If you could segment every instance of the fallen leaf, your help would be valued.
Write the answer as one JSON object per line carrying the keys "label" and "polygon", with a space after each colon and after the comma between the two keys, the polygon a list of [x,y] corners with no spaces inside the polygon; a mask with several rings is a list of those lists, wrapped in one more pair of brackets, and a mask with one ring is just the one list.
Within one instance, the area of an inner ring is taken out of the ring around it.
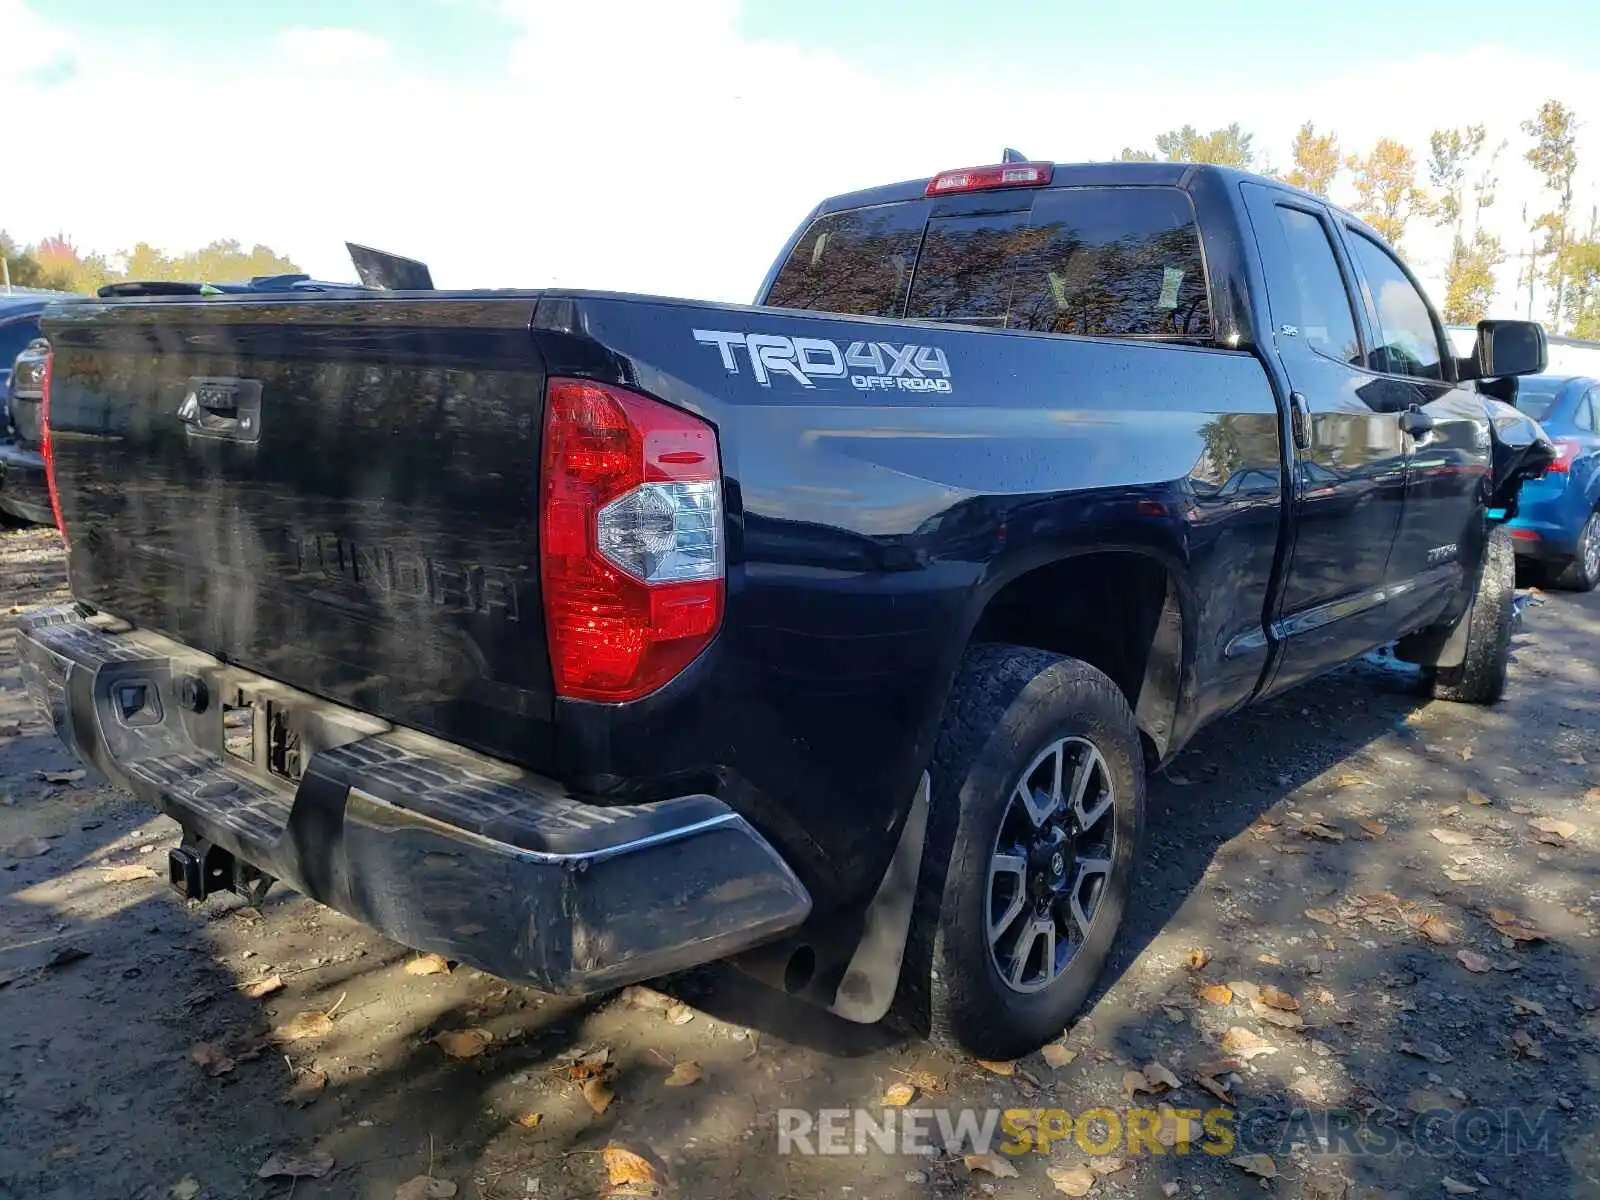
{"label": "fallen leaf", "polygon": [[1233,1098],[1224,1084],[1214,1076],[1197,1072],[1195,1080],[1196,1084],[1223,1104],[1233,1104]]}
{"label": "fallen leaf", "polygon": [[1469,834],[1459,831],[1441,828],[1433,828],[1429,832],[1434,839],[1443,844],[1453,846],[1461,846],[1471,844],[1473,840]]}
{"label": "fallen leaf", "polygon": [[409,960],[405,966],[405,974],[412,976],[428,976],[438,974],[449,974],[451,969],[449,961],[439,954],[431,953]]}
{"label": "fallen leaf", "polygon": [[1205,948],[1194,948],[1188,951],[1185,964],[1186,968],[1191,971],[1200,971],[1210,963],[1212,956],[1210,950]]}
{"label": "fallen leaf", "polygon": [[1510,1000],[1515,1012],[1522,1015],[1535,1015],[1543,1017],[1547,1015],[1547,1010],[1542,1003],[1520,996],[1512,996]]}
{"label": "fallen leaf", "polygon": [[246,997],[252,999],[260,999],[273,994],[283,989],[285,983],[280,975],[275,974],[242,986],[239,991]]}
{"label": "fallen leaf", "polygon": [[1358,775],[1351,773],[1343,773],[1336,778],[1335,786],[1342,789],[1366,785],[1368,781]]}
{"label": "fallen leaf", "polygon": [[1296,1012],[1283,1010],[1269,1005],[1258,999],[1250,1001],[1250,1007],[1253,1014],[1261,1020],[1285,1029],[1301,1029],[1304,1024],[1303,1018]]}
{"label": "fallen leaf", "polygon": [[1126,1168],[1129,1164],[1128,1160],[1119,1157],[1107,1156],[1098,1156],[1089,1160],[1088,1167],[1091,1172],[1098,1176],[1108,1176],[1116,1173]]}
{"label": "fallen leaf", "polygon": [[1154,1062],[1143,1068],[1143,1075],[1149,1086],[1148,1090],[1155,1092],[1174,1089],[1181,1087],[1181,1081],[1164,1065],[1158,1062]]}
{"label": "fallen leaf", "polygon": [[1470,761],[1473,756],[1473,748],[1471,744],[1466,744],[1459,751],[1459,756],[1462,761]]}
{"label": "fallen leaf", "polygon": [[680,1003],[673,1003],[667,1009],[665,1015],[668,1022],[675,1026],[685,1025],[695,1020],[695,1011],[687,1005]]}
{"label": "fallen leaf", "polygon": [[654,1194],[658,1181],[656,1167],[648,1158],[613,1142],[603,1150],[603,1160],[606,1166],[609,1183],[613,1189],[627,1189],[613,1194],[650,1196]]}
{"label": "fallen leaf", "polygon": [[1175,1181],[1170,1180],[1162,1183],[1161,1188],[1163,1195],[1169,1199],[1177,1195],[1180,1189],[1180,1184]]}
{"label": "fallen leaf", "polygon": [[1486,795],[1474,789],[1470,788],[1466,791],[1465,799],[1468,804],[1475,806],[1488,806],[1493,803]]}
{"label": "fallen leaf", "polygon": [[1457,1180],[1449,1176],[1445,1176],[1441,1181],[1441,1186],[1447,1194],[1458,1196],[1474,1195],[1478,1193],[1479,1188]]}
{"label": "fallen leaf", "polygon": [[[945,1087],[944,1079],[930,1071],[922,1070],[915,1070],[905,1073],[906,1081],[913,1087],[922,1092],[942,1092]],[[1070,1052],[1073,1057],[1077,1057],[1076,1052]]]}
{"label": "fallen leaf", "polygon": [[90,951],[71,945],[67,945],[58,948],[47,959],[45,965],[48,970],[63,967],[82,960],[90,956]]}
{"label": "fallen leaf", "polygon": [[894,1107],[903,1107],[907,1105],[915,1098],[916,1089],[907,1083],[897,1083],[890,1086],[885,1092],[882,1101],[883,1105]]}
{"label": "fallen leaf", "polygon": [[169,1197],[173,1200],[195,1200],[201,1190],[199,1182],[191,1175],[185,1177],[177,1183],[173,1184],[169,1189]]}
{"label": "fallen leaf", "polygon": [[1545,940],[1545,934],[1534,926],[1508,910],[1490,908],[1487,915],[1493,928],[1503,936],[1519,941],[1537,942]]}
{"label": "fallen leaf", "polygon": [[1088,1167],[1080,1164],[1069,1168],[1048,1168],[1045,1173],[1057,1192],[1071,1197],[1083,1197],[1088,1195],[1096,1185],[1097,1177]]}
{"label": "fallen leaf", "polygon": [[1259,1153],[1236,1157],[1229,1160],[1230,1164],[1255,1177],[1265,1179],[1275,1178],[1278,1173],[1274,1160],[1267,1154]]}
{"label": "fallen leaf", "polygon": [[395,1192],[395,1200],[449,1200],[457,1195],[457,1186],[453,1182],[423,1174],[400,1185]]}
{"label": "fallen leaf", "polygon": [[[687,1060],[677,1062],[665,1080],[665,1086],[672,1087],[682,1087],[690,1085],[700,1080],[703,1074],[702,1069],[696,1062]],[[902,1087],[906,1085],[895,1085]]]}
{"label": "fallen leaf", "polygon": [[1152,1090],[1142,1071],[1136,1070],[1129,1070],[1124,1073],[1122,1080],[1122,1090],[1126,1100],[1131,1102],[1139,1092]]}
{"label": "fallen leaf", "polygon": [[1276,1009],[1289,1012],[1299,1011],[1300,1003],[1290,994],[1270,985],[1263,985],[1260,990],[1259,998],[1262,1003]]}
{"label": "fallen leaf", "polygon": [[1235,996],[1247,1001],[1260,1000],[1260,990],[1257,984],[1246,981],[1235,980],[1229,982],[1229,986]]}
{"label": "fallen leaf", "polygon": [[36,772],[36,777],[48,783],[60,785],[76,783],[84,779],[87,773],[83,768],[63,771],[44,771]]}
{"label": "fallen leaf", "polygon": [[1586,803],[1600,803],[1600,787],[1592,787],[1586,790],[1582,798]]}
{"label": "fallen leaf", "polygon": [[1539,1042],[1524,1030],[1515,1030],[1511,1036],[1511,1043],[1521,1056],[1532,1059],[1542,1060],[1544,1056]]}
{"label": "fallen leaf", "polygon": [[332,1032],[333,1022],[324,1012],[314,1010],[299,1013],[284,1024],[275,1028],[273,1032],[277,1040],[284,1043],[291,1043],[306,1039],[323,1037]]}
{"label": "fallen leaf", "polygon": [[189,1049],[189,1059],[208,1076],[215,1078],[232,1071],[236,1065],[234,1061],[217,1043],[197,1042]]}
{"label": "fallen leaf", "polygon": [[1323,823],[1311,823],[1301,827],[1300,831],[1304,836],[1318,840],[1333,843],[1340,843],[1344,841],[1346,835],[1341,831]]}
{"label": "fallen leaf", "polygon": [[1454,1061],[1453,1056],[1436,1043],[1426,1042],[1413,1043],[1408,1041],[1402,1041],[1399,1045],[1399,1050],[1403,1053],[1442,1065]]}
{"label": "fallen leaf", "polygon": [[612,1102],[614,1094],[611,1088],[600,1078],[591,1078],[584,1083],[582,1089],[583,1098],[597,1115],[603,1114]]}
{"label": "fallen leaf", "polygon": [[1051,1042],[1041,1047],[1041,1054],[1047,1065],[1054,1069],[1059,1069],[1068,1065],[1078,1057],[1078,1052],[1070,1049],[1058,1042]]}
{"label": "fallen leaf", "polygon": [[119,883],[147,879],[158,878],[158,874],[154,869],[142,864],[127,864],[106,869],[103,876],[104,881],[108,883]]}
{"label": "fallen leaf", "polygon": [[1015,1072],[1015,1063],[1011,1061],[999,1061],[975,1059],[975,1064],[987,1071],[999,1076],[1012,1077]]}
{"label": "fallen leaf", "polygon": [[993,1154],[972,1154],[963,1156],[963,1161],[969,1171],[987,1173],[999,1178],[1016,1178],[1020,1175],[1015,1167],[1005,1160]]}
{"label": "fallen leaf", "polygon": [[1454,939],[1455,932],[1448,922],[1438,915],[1429,913],[1423,916],[1416,924],[1416,932],[1434,945],[1447,945]]}
{"label": "fallen leaf", "polygon": [[334,1168],[334,1159],[321,1151],[302,1156],[274,1154],[257,1170],[257,1177],[263,1179],[282,1177],[319,1179],[328,1175]]}
{"label": "fallen leaf", "polygon": [[325,1091],[329,1078],[324,1072],[312,1069],[305,1069],[297,1071],[292,1085],[282,1097],[282,1102],[301,1108],[309,1107]]}
{"label": "fallen leaf", "polygon": [[1538,832],[1534,839],[1537,843],[1560,848],[1570,845],[1568,839],[1557,833],[1551,832]]}
{"label": "fallen leaf", "polygon": [[1569,839],[1575,837],[1579,829],[1573,822],[1552,818],[1536,818],[1529,821],[1531,827],[1542,832],[1554,834],[1564,839]]}
{"label": "fallen leaf", "polygon": [[492,1033],[485,1029],[475,1027],[438,1033],[433,1040],[450,1057],[458,1059],[467,1059],[475,1057],[483,1053],[493,1039]]}
{"label": "fallen leaf", "polygon": [[1198,988],[1197,995],[1202,999],[1213,1005],[1224,1006],[1231,1004],[1233,997],[1233,991],[1225,984],[1209,984]]}
{"label": "fallen leaf", "polygon": [[1456,956],[1459,962],[1469,971],[1476,973],[1488,973],[1494,968],[1490,959],[1483,955],[1469,949],[1461,949]]}
{"label": "fallen leaf", "polygon": [[1305,910],[1304,915],[1309,919],[1320,924],[1331,925],[1337,925],[1339,921],[1337,914],[1327,908],[1312,908]]}
{"label": "fallen leaf", "polygon": [[513,1123],[526,1130],[535,1130],[542,1124],[543,1114],[535,1111],[530,1111],[520,1114],[514,1118]]}
{"label": "fallen leaf", "polygon": [[47,840],[40,838],[25,838],[6,847],[6,853],[10,858],[23,859],[37,857],[49,852],[52,844]]}
{"label": "fallen leaf", "polygon": [[1358,825],[1371,837],[1376,838],[1384,836],[1387,832],[1388,826],[1383,822],[1375,820],[1361,820]]}
{"label": "fallen leaf", "polygon": [[1250,1030],[1240,1027],[1230,1027],[1221,1039],[1220,1043],[1223,1049],[1247,1061],[1259,1056],[1277,1052],[1277,1048]]}

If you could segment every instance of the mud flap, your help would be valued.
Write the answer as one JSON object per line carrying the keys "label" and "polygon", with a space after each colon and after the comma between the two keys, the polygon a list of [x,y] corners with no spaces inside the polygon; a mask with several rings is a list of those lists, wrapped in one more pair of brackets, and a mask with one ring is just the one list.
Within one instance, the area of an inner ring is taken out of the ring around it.
{"label": "mud flap", "polygon": [[930,776],[923,772],[894,855],[867,912],[859,942],[840,983],[828,1011],[853,1022],[871,1025],[886,1016],[896,994],[918,885],[929,810]]}

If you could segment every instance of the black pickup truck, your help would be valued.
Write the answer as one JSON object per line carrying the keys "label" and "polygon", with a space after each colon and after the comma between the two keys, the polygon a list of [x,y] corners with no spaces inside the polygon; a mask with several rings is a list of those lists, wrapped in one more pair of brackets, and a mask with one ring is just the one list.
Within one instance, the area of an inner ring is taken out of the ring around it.
{"label": "black pickup truck", "polygon": [[1123,916],[1141,833],[1146,775],[1208,722],[1394,641],[1442,696],[1492,703],[1504,690],[1513,564],[1504,530],[1520,481],[1549,462],[1549,439],[1505,401],[1547,355],[1539,325],[1486,321],[1470,358],[1453,357],[1435,312],[1395,253],[1351,215],[1269,180],[1210,166],[1009,162],[826,200],[786,245],[753,307],[591,292],[274,291],[110,297],[49,313],[44,447],[75,603],[26,617],[21,639],[26,685],[80,757],[182,823],[171,880],[192,898],[226,887],[255,898],[275,878],[412,946],[555,992],[588,994],[723,958],[855,1022],[894,1021],[990,1058],[1021,1054],[1058,1032],[1089,993]]}

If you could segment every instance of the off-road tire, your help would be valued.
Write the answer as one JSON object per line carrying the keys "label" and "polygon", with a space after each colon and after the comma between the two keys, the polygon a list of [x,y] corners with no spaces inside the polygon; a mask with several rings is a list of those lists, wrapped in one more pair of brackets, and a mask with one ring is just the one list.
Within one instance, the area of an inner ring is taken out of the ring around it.
{"label": "off-road tire", "polygon": [[1426,676],[1433,697],[1457,702],[1487,705],[1496,703],[1503,697],[1506,685],[1514,613],[1515,555],[1511,533],[1503,526],[1493,527],[1489,532],[1472,599],[1461,620],[1468,623],[1465,656],[1458,667],[1429,669]]}
{"label": "off-road tire", "polygon": [[1580,534],[1574,557],[1550,578],[1550,585],[1559,589],[1580,592],[1591,592],[1600,584],[1600,513],[1591,513]]}
{"label": "off-road tire", "polygon": [[[979,644],[968,649],[958,672],[932,757],[929,826],[916,903],[892,1019],[902,1029],[924,1036],[939,1046],[988,1059],[1010,1060],[1032,1051],[1061,1032],[1092,990],[1121,924],[1133,878],[1144,814],[1145,778],[1142,749],[1134,718],[1119,688],[1101,671],[1079,660],[1007,644]],[[1000,827],[1022,775],[1043,749],[1066,736],[1085,740],[1100,753],[1113,795],[1111,868],[1101,887],[1086,937],[1055,980],[1034,993],[1016,992],[1002,978],[991,951],[987,927],[991,861]]]}

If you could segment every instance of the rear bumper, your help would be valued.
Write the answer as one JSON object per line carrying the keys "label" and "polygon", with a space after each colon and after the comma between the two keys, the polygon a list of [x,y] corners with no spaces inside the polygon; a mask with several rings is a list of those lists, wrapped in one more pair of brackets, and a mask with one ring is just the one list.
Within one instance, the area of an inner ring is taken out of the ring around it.
{"label": "rear bumper", "polygon": [[49,497],[43,458],[37,451],[26,448],[13,441],[0,442],[0,510],[16,518],[42,524],[54,524],[54,517]]}
{"label": "rear bumper", "polygon": [[[239,671],[178,644],[66,606],[25,614],[18,630],[24,684],[62,738],[84,761],[179,821],[185,828],[312,897],[408,945],[553,992],[586,995],[724,957],[760,944],[798,926],[811,911],[810,895],[770,844],[735,812],[710,795],[690,795],[646,805],[604,807],[581,803],[547,780]],[[295,785],[223,750],[223,706],[250,700],[248,711],[250,753],[283,736],[269,712],[289,712],[306,765]],[[129,695],[148,697],[146,706],[128,718]]]}

